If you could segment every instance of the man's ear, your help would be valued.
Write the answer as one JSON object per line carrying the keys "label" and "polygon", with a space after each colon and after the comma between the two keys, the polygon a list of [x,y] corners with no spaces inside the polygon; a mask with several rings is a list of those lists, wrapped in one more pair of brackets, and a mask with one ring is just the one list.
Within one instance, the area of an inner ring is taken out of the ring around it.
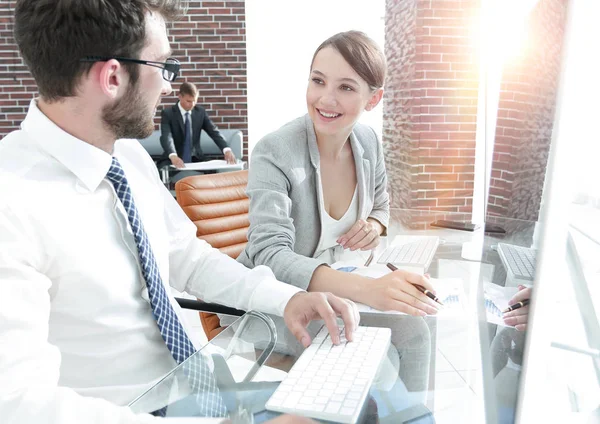
{"label": "man's ear", "polygon": [[373,109],[378,105],[382,98],[383,94],[383,90],[384,89],[380,88],[375,91],[365,107],[365,110],[369,111]]}
{"label": "man's ear", "polygon": [[119,92],[123,90],[128,79],[125,74],[125,70],[117,60],[112,59],[105,62],[98,62],[96,66],[101,67],[98,71],[98,81],[102,92],[108,97],[112,99],[115,99],[119,97]]}

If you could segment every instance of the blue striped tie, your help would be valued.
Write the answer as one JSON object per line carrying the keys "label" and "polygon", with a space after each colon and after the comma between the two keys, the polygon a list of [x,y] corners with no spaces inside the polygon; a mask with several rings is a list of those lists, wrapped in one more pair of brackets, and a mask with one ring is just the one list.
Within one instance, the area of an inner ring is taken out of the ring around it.
{"label": "blue striped tie", "polygon": [[[111,166],[107,174],[107,178],[112,184],[127,213],[137,247],[141,270],[147,286],[152,312],[162,336],[169,350],[178,364],[182,362],[195,353],[195,349],[177,316],[169,300],[167,292],[162,281],[156,261],[137,209],[125,174],[118,160],[113,157]],[[184,370],[190,381],[191,388],[198,396],[199,416],[221,417],[226,416],[227,412],[213,376],[202,354],[198,354],[184,365]]]}

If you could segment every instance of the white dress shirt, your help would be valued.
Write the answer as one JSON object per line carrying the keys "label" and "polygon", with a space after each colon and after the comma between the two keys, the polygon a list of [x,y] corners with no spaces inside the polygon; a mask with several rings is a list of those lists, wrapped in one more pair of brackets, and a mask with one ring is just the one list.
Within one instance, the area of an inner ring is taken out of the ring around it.
{"label": "white dress shirt", "polygon": [[[141,274],[136,246],[126,213],[111,184],[105,177],[111,163],[111,155],[64,132],[39,110],[34,99],[20,130],[10,134],[0,142],[0,416],[3,423],[122,423],[153,422],[158,419],[147,414],[135,415],[127,408],[115,405],[126,405],[176,365],[161,336],[151,311],[145,282]],[[269,268],[260,267],[250,270],[196,238],[196,229],[162,184],[152,160],[137,140],[118,140],[113,151],[124,169],[165,284],[208,301],[225,304],[244,310],[257,310],[282,316],[286,303],[299,289],[277,282]],[[174,309],[181,317],[181,309],[171,297]]]}
{"label": "white dress shirt", "polygon": [[[185,126],[186,113],[189,113],[190,128],[193,128],[192,123],[192,115],[191,110],[189,111],[186,110],[182,107],[180,102],[177,103],[177,104],[181,114],[182,114],[182,118]],[[222,150],[223,154],[227,153],[228,151],[232,151],[230,147],[227,147]],[[172,153],[168,156],[170,157],[177,156],[177,153]],[[192,154],[193,156],[193,151]]]}

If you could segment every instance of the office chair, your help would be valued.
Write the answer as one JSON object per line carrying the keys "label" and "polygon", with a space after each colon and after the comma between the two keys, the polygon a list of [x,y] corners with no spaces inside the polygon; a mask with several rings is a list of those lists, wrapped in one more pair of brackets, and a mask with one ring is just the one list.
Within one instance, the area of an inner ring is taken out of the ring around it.
{"label": "office chair", "polygon": [[[178,181],[175,186],[176,200],[186,214],[197,227],[197,236],[207,242],[213,247],[235,259],[243,250],[247,243],[247,233],[249,226],[248,212],[249,208],[249,200],[245,192],[248,180],[248,170],[232,172],[189,176]],[[203,308],[200,317],[203,328],[209,341],[223,330],[218,317],[215,313],[222,313],[218,310],[211,313]]]}

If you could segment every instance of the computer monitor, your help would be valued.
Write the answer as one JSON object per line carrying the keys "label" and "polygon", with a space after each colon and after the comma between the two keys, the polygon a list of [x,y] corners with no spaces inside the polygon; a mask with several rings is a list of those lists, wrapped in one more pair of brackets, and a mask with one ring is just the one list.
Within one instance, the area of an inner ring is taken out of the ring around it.
{"label": "computer monitor", "polygon": [[[509,355],[520,355],[520,363],[509,362],[505,375],[513,379],[513,386],[503,386],[493,368],[493,351],[488,326],[484,319],[480,320],[481,352],[483,359],[483,384],[486,410],[486,422],[575,422],[574,414],[583,414],[579,422],[597,422],[600,417],[600,286],[600,269],[597,264],[600,256],[600,190],[596,189],[600,174],[594,150],[600,141],[597,135],[597,103],[600,98],[600,85],[597,74],[600,55],[593,48],[593,40],[600,40],[600,29],[597,24],[600,14],[600,3],[577,0],[565,2],[552,2],[554,8],[563,5],[566,15],[565,31],[560,66],[560,75],[539,218],[538,245],[538,263],[535,276],[526,333],[521,341],[510,338],[504,346]],[[588,179],[585,207],[574,208],[574,195]],[[483,296],[480,292],[479,317],[484,316]],[[598,192],[589,193],[591,187]]]}
{"label": "computer monitor", "polygon": [[600,204],[599,173],[596,159],[600,153],[597,120],[597,103],[600,96],[600,83],[598,77],[600,57],[594,45],[599,38],[600,3],[596,2],[570,0],[569,6],[563,68],[557,113],[544,202],[540,260],[534,295],[534,308],[530,317],[531,329],[527,337],[525,365],[521,382],[518,410],[518,422],[528,422],[544,413],[550,418],[564,422],[600,422],[600,270],[597,265],[600,254],[599,232]]}

